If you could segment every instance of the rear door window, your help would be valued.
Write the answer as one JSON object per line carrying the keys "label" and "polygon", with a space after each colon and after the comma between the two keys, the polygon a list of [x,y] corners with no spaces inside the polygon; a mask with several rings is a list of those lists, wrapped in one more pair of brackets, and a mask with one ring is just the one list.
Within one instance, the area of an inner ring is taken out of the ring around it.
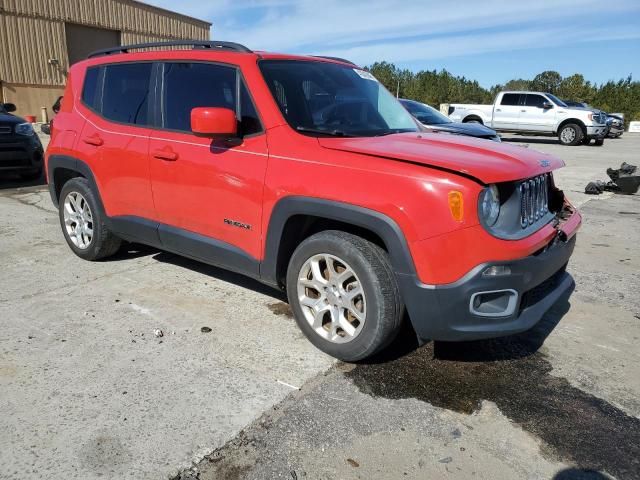
{"label": "rear door window", "polygon": [[520,94],[513,94],[509,93],[503,95],[500,104],[506,106],[516,106],[519,104]]}
{"label": "rear door window", "polygon": [[113,64],[105,66],[104,78],[101,95],[102,115],[107,119],[115,122],[139,125],[148,125],[149,87],[152,68],[152,63],[123,63],[121,64]]}

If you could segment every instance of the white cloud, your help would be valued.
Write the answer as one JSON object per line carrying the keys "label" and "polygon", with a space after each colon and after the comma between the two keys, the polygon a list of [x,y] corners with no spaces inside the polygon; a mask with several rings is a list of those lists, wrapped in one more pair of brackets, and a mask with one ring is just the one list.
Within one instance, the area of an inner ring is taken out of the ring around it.
{"label": "white cloud", "polygon": [[513,1],[485,0],[458,0],[454,2],[432,1],[356,0],[220,0],[213,2],[186,0],[177,5],[167,0],[150,0],[151,3],[212,21],[214,38],[240,42],[254,49],[343,56],[362,64],[382,59],[394,62],[411,61],[521,49],[603,40],[612,37],[639,38],[637,22],[640,3],[632,0],[617,0],[615,12],[624,20],[624,11],[629,13],[629,23],[616,26],[612,31],[596,27],[599,15],[612,13],[609,5],[599,0]]}

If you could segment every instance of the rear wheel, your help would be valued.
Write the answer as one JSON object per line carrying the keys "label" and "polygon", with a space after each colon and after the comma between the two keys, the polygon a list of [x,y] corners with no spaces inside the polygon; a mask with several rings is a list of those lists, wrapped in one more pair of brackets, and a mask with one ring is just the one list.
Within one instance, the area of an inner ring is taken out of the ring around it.
{"label": "rear wheel", "polygon": [[104,216],[99,208],[94,194],[85,178],[78,177],[72,179],[65,183],[60,194],[59,209],[59,218],[65,239],[74,253],[85,260],[98,260],[114,254],[120,248],[121,240],[112,233],[106,225]]}
{"label": "rear wheel", "polygon": [[287,272],[287,294],[298,326],[311,342],[319,349],[332,356],[345,361],[358,361],[377,353],[394,339],[400,327],[403,308],[395,278],[386,252],[373,243],[354,235],[339,231],[325,231],[311,236],[301,243],[292,255]]}
{"label": "rear wheel", "polygon": [[570,123],[563,126],[558,133],[558,137],[561,144],[569,146],[575,146],[580,144],[583,140],[584,134],[582,130],[579,125]]}

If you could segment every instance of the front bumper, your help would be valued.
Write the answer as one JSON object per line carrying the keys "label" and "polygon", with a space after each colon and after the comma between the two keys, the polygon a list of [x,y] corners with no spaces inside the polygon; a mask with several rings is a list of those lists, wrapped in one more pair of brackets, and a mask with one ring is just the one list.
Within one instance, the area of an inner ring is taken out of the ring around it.
{"label": "front bumper", "polygon": [[[515,260],[485,263],[476,267],[461,279],[453,283],[441,285],[424,285],[413,275],[397,274],[400,289],[415,331],[421,339],[448,341],[461,341],[497,337],[518,333],[532,328],[561,296],[573,288],[573,278],[564,270],[574,249],[576,238],[575,233],[581,221],[579,213],[574,212],[557,236],[543,249],[529,256]],[[496,302],[505,309],[499,313],[480,312],[474,305],[474,299],[501,297],[504,293],[505,299]],[[511,270],[509,275],[489,276],[482,274],[491,266],[508,266]]]}
{"label": "front bumper", "polygon": [[587,133],[587,137],[593,139],[602,139],[606,137],[610,128],[606,125],[596,125],[594,126],[587,126],[586,129]]}
{"label": "front bumper", "polygon": [[13,136],[13,138],[0,138],[0,171],[37,171],[43,167],[44,152],[41,144],[37,137],[21,137]]}

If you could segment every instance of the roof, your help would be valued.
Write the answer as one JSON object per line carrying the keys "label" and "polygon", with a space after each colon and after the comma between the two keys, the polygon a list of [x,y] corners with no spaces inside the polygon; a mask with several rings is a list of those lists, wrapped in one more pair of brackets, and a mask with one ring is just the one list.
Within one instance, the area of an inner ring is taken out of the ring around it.
{"label": "roof", "polygon": [[[233,54],[238,55],[251,55],[260,59],[279,60],[313,61],[337,64],[360,68],[348,60],[334,57],[289,54],[259,51],[252,51],[240,44],[222,41],[179,41],[155,42],[143,44],[124,45],[92,52],[88,58],[95,60],[108,58],[108,61],[124,60],[129,56],[134,55],[136,60],[155,56],[159,54],[176,58],[201,57],[202,54],[211,55]],[[187,46],[194,45],[193,49],[173,49],[165,47],[178,46]],[[138,50],[133,52],[126,52],[125,49]],[[159,51],[154,48],[166,46]]]}
{"label": "roof", "polygon": [[211,27],[212,23],[207,21],[166,9],[152,5],[146,3],[138,0],[123,0],[126,2],[132,4],[151,10],[156,11],[159,13],[175,17],[179,17],[190,21],[200,23],[209,27]]}
{"label": "roof", "polygon": [[516,90],[504,90],[498,93],[500,93],[506,94],[504,93],[519,94],[535,94],[548,95],[551,93],[547,92],[536,91]]}

